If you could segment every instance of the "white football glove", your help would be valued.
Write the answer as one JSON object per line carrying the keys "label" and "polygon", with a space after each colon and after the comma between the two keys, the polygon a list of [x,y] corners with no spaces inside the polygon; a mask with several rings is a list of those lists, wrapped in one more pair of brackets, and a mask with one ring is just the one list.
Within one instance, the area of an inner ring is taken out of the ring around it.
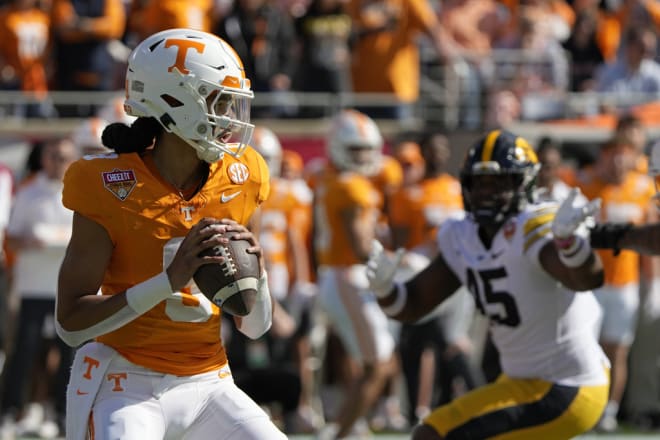
{"label": "white football glove", "polygon": [[599,211],[601,203],[601,199],[597,198],[579,206],[574,206],[574,202],[577,197],[582,195],[579,188],[573,188],[567,197],[561,204],[556,214],[551,227],[554,238],[560,240],[570,238],[581,225],[586,222],[593,222],[593,216]]}
{"label": "white football glove", "polygon": [[378,298],[384,298],[390,293],[394,286],[394,279],[402,259],[405,253],[405,249],[399,248],[396,252],[392,253],[385,250],[381,243],[377,240],[373,240],[372,247],[367,265],[367,275],[371,289]]}

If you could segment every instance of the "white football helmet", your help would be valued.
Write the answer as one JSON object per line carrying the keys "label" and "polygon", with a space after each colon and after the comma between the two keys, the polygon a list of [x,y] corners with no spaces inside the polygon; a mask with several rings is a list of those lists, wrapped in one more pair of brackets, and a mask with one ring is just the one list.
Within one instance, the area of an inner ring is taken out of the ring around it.
{"label": "white football helmet", "polygon": [[[326,144],[327,154],[334,166],[343,171],[352,171],[367,175],[374,175],[380,168],[382,156],[383,138],[377,125],[370,117],[356,110],[343,110],[333,119]],[[350,149],[355,147],[373,149],[370,160],[361,163],[356,162],[355,158],[351,153]]]}
{"label": "white football helmet", "polygon": [[75,146],[78,148],[82,155],[103,154],[113,151],[102,144],[102,135],[103,131],[108,124],[107,120],[97,117],[92,117],[85,120],[75,128],[71,135],[71,139]]}
{"label": "white football helmet", "polygon": [[220,160],[225,152],[238,158],[247,147],[254,127],[250,122],[250,103],[254,96],[240,59],[232,47],[219,37],[209,33],[188,29],[170,29],[155,34],[142,41],[133,51],[128,60],[125,109],[129,115],[156,118],[168,132],[175,133],[195,149],[200,159],[211,163]]}
{"label": "white football helmet", "polygon": [[266,127],[260,126],[256,126],[253,132],[251,144],[262,156],[265,160],[269,168],[270,174],[273,176],[279,177],[281,173],[282,159],[282,148],[279,140],[273,131]]}

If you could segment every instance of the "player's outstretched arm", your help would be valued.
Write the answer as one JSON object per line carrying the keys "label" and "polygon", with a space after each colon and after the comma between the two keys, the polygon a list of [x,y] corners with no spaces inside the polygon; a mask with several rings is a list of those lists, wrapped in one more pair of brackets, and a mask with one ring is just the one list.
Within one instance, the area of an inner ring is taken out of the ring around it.
{"label": "player's outstretched arm", "polygon": [[539,257],[542,267],[550,274],[568,288],[577,291],[585,291],[594,289],[602,286],[604,279],[604,274],[601,260],[590,246],[589,238],[585,236],[585,225],[593,220],[593,216],[600,209],[600,199],[593,200],[583,205],[574,203],[580,195],[579,189],[574,188],[560,206],[552,223],[553,242],[547,243],[543,248]]}
{"label": "player's outstretched arm", "polygon": [[428,266],[411,279],[405,282],[395,281],[397,271],[403,263],[405,256],[405,250],[400,249],[393,253],[386,251],[380,242],[374,239],[367,267],[367,274],[372,291],[376,294],[380,306],[387,315],[402,322],[413,322],[417,321],[429,313],[439,304],[454,293],[462,284],[447,265],[440,253]]}
{"label": "player's outstretched arm", "polygon": [[655,223],[637,226],[627,223],[622,224],[612,223],[600,223],[595,225],[590,231],[590,236],[591,244],[594,248],[603,249],[612,249],[616,253],[623,249],[627,249],[632,250],[641,254],[654,255],[660,254],[660,223]]}

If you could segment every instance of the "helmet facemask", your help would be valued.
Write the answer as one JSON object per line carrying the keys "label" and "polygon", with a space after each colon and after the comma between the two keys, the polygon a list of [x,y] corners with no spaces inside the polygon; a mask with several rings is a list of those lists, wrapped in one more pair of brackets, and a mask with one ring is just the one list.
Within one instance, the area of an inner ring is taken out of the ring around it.
{"label": "helmet facemask", "polygon": [[[461,171],[461,181],[465,208],[480,226],[487,229],[500,226],[512,216],[522,211],[527,203],[534,201],[534,189],[540,165],[534,151],[526,140],[509,132],[500,130],[492,130],[475,144],[468,152]],[[484,176],[476,187],[475,176]]]}
{"label": "helmet facemask", "polygon": [[[250,122],[250,101],[252,97],[239,90],[227,88],[219,88],[217,93],[212,92],[207,99],[207,128],[201,123],[196,127],[201,136],[210,130],[210,136],[204,136],[199,139],[186,140],[197,150],[199,158],[208,162],[212,162],[221,158],[222,153],[225,152],[235,157],[240,157],[250,141],[254,127]],[[213,160],[217,153],[221,154],[218,158]]]}
{"label": "helmet facemask", "polygon": [[[511,171],[501,171],[483,169],[479,170],[474,170],[470,173],[462,173],[461,180],[465,208],[479,225],[485,227],[498,227],[505,223],[509,218],[523,210],[528,202],[534,202],[534,185],[539,166],[537,164],[526,169]],[[488,188],[484,195],[474,188],[476,184]],[[493,176],[489,179],[478,180],[484,176]],[[497,167],[498,163],[492,162]]]}

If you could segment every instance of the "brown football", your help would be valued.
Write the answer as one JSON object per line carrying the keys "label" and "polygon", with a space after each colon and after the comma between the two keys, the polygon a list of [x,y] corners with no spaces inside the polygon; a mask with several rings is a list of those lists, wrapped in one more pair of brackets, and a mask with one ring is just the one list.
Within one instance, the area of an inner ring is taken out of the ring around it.
{"label": "brown football", "polygon": [[[256,300],[257,292],[257,285],[261,271],[258,258],[255,254],[248,253],[247,249],[252,245],[246,240],[234,240],[230,239],[228,244],[207,249],[200,255],[219,255],[225,257],[225,262],[221,264],[208,264],[200,266],[194,274],[193,279],[203,294],[225,312],[238,316],[244,316],[250,313]],[[229,232],[225,235],[230,238],[237,233]]]}

